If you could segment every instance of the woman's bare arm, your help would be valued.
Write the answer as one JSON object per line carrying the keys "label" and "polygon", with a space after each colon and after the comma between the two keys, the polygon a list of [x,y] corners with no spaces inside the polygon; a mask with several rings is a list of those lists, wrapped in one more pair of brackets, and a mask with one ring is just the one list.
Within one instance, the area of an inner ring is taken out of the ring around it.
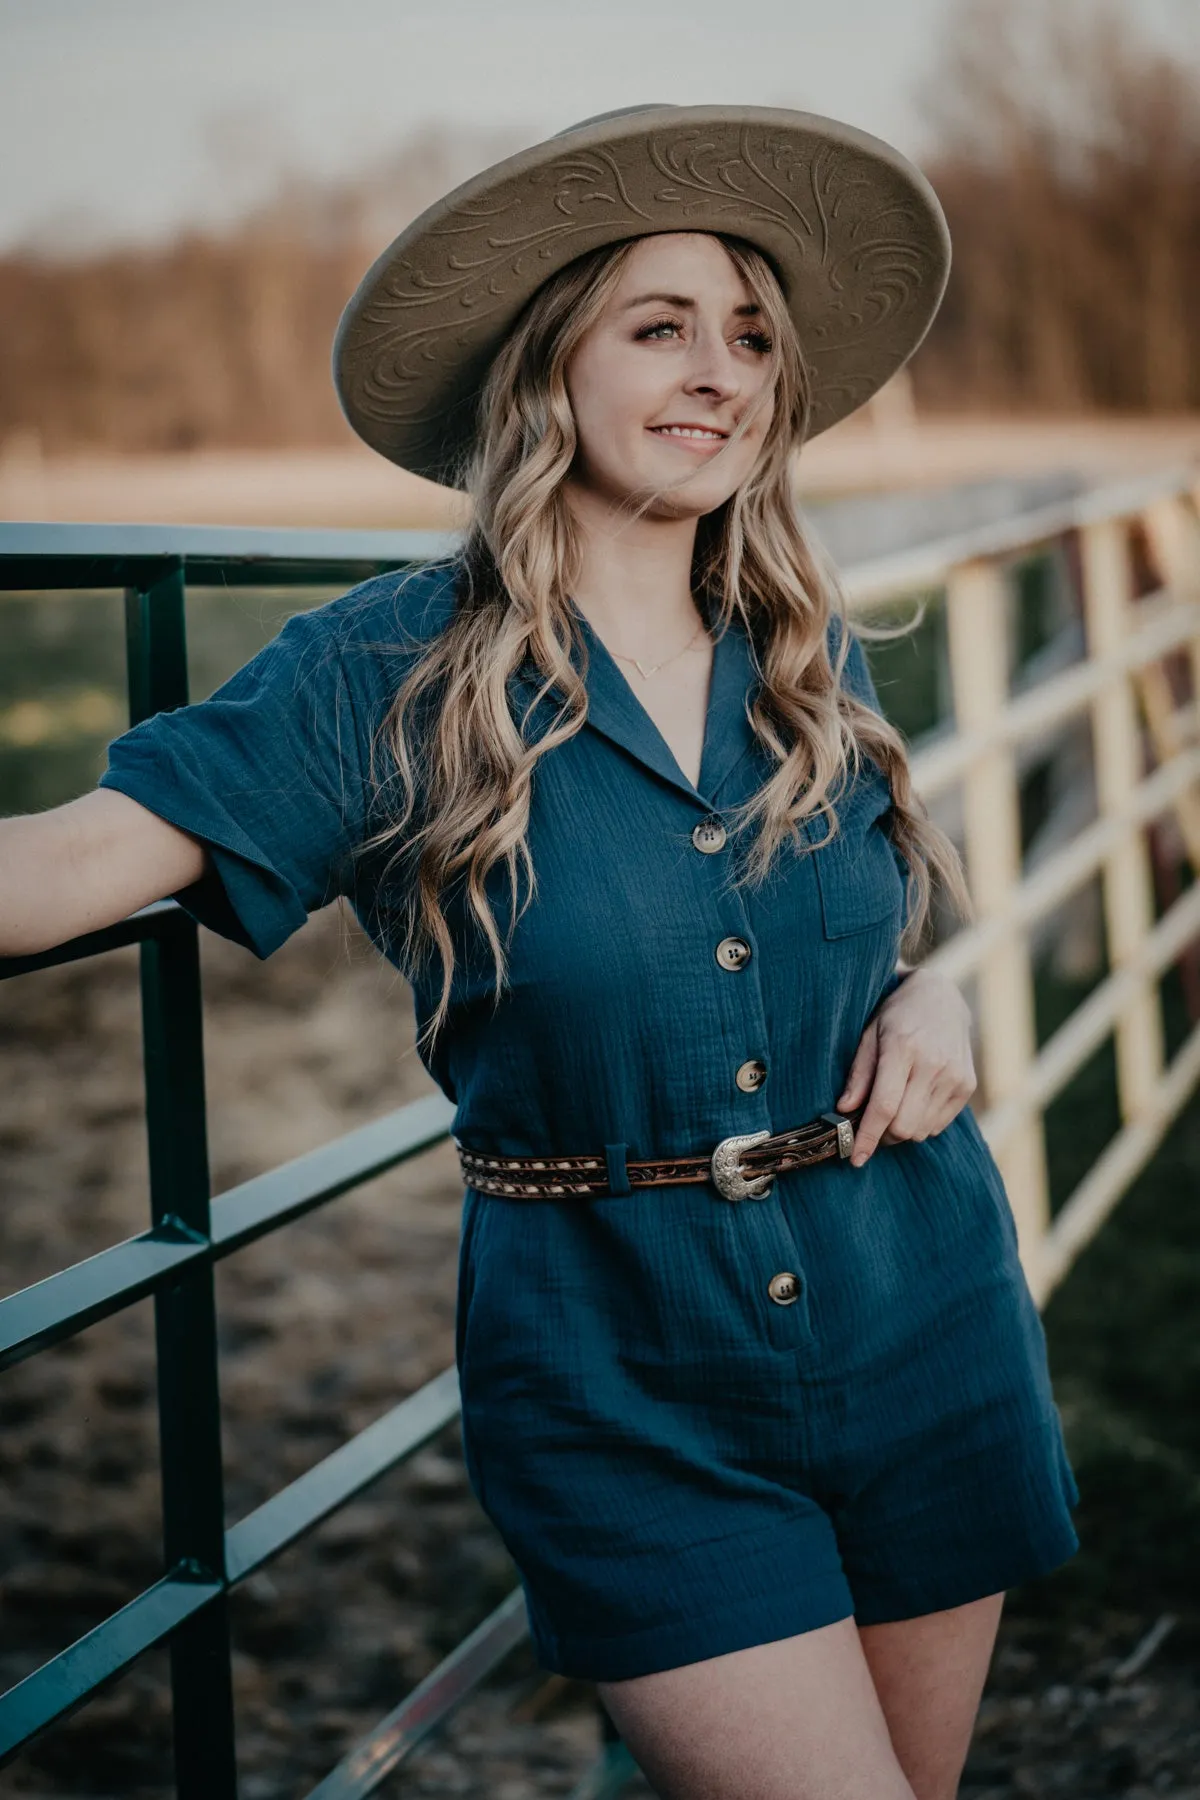
{"label": "woman's bare arm", "polygon": [[173,894],[197,881],[205,871],[208,851],[197,840],[114,788],[99,788],[78,799],[43,813],[0,819],[0,956],[33,955],[81,934],[111,925],[151,902]]}

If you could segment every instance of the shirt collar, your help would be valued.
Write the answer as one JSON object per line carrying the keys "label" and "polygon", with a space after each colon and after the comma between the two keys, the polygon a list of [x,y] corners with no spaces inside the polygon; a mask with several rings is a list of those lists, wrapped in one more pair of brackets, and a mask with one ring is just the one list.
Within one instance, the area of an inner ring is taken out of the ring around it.
{"label": "shirt collar", "polygon": [[[715,810],[726,781],[757,740],[745,710],[752,684],[757,682],[749,641],[742,623],[734,620],[715,641],[699,785],[690,782],[618,664],[579,608],[570,602],[587,650],[586,688],[588,699],[587,728],[597,731],[705,810]],[[528,705],[540,681],[527,667],[510,678],[509,688]],[[577,671],[581,670],[581,648],[573,643],[570,658]],[[549,724],[550,704],[548,695],[542,702]]]}

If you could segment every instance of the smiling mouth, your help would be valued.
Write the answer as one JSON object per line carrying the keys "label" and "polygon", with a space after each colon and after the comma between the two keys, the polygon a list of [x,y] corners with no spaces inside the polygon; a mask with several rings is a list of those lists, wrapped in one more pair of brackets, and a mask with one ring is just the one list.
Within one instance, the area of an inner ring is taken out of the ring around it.
{"label": "smiling mouth", "polygon": [[647,428],[656,435],[701,442],[724,442],[729,434],[718,430],[694,426],[669,425]]}

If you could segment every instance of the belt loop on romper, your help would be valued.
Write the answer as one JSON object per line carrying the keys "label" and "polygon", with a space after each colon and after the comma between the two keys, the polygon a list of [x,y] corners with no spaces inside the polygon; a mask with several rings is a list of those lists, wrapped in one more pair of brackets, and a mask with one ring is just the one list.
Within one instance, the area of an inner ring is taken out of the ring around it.
{"label": "belt loop on romper", "polygon": [[606,1144],[604,1148],[608,1183],[612,1196],[630,1195],[633,1191],[629,1179],[626,1161],[627,1144],[622,1143],[617,1144]]}

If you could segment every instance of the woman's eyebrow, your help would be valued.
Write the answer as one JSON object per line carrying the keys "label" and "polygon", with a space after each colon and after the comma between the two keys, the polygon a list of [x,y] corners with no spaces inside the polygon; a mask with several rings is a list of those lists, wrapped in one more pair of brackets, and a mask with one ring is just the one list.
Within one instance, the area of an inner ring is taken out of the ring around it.
{"label": "woman's eyebrow", "polygon": [[[627,310],[653,302],[671,305],[680,309],[694,309],[696,304],[693,298],[681,295],[655,292],[643,294],[633,298],[625,303],[623,310]],[[756,302],[747,302],[732,308],[733,312],[739,316],[751,316],[758,315],[762,309]]]}

